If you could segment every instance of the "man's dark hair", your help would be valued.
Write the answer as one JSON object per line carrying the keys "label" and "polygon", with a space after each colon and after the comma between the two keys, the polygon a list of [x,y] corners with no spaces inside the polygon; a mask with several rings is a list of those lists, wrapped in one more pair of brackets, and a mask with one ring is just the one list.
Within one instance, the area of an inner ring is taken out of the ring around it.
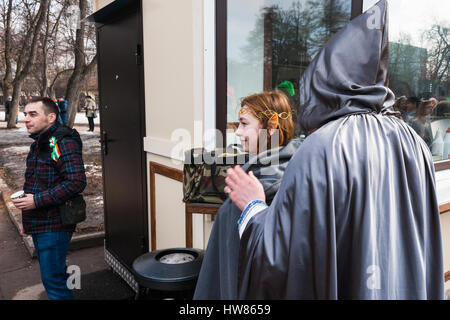
{"label": "man's dark hair", "polygon": [[56,119],[57,119],[59,114],[59,110],[57,105],[54,101],[49,98],[45,97],[35,97],[30,100],[27,104],[40,102],[42,103],[44,107],[44,111],[47,116],[50,113],[55,113],[56,115]]}

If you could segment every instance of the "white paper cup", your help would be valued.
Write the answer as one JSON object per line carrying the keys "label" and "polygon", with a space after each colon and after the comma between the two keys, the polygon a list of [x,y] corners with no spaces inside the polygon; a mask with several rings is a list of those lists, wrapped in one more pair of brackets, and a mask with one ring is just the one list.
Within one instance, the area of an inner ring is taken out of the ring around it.
{"label": "white paper cup", "polygon": [[25,197],[25,195],[24,191],[19,191],[15,193],[10,196],[10,198],[14,200],[15,199],[17,199]]}

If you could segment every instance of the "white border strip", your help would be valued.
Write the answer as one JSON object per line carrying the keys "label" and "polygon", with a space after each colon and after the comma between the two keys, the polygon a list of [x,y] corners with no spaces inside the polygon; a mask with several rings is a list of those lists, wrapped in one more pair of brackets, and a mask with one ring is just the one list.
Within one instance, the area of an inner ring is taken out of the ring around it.
{"label": "white border strip", "polygon": [[204,92],[203,83],[203,59],[204,59],[202,50],[203,46],[203,16],[202,12],[203,8],[203,0],[192,0],[192,58],[193,56],[192,75],[193,97],[194,117],[194,121],[203,121],[203,90]]}
{"label": "white border strip", "polygon": [[216,141],[215,134],[208,134],[211,132],[215,132],[216,126],[216,63],[215,59],[216,55],[215,50],[216,46],[215,29],[216,31],[215,10],[215,1],[211,0],[203,0],[204,30],[203,28],[204,44],[204,75],[203,79],[204,93],[204,132],[208,132],[205,138],[204,147],[208,149],[212,149],[216,147]]}
{"label": "white border strip", "polygon": [[170,140],[153,137],[144,137],[144,151],[150,153],[165,157],[169,159],[172,159],[184,162],[184,158],[181,153],[177,154],[172,152],[177,146],[179,142],[174,142]]}
{"label": "white border strip", "polygon": [[438,171],[435,173],[436,181],[436,191],[439,205],[441,205],[450,202],[450,170],[440,170],[442,171]]}

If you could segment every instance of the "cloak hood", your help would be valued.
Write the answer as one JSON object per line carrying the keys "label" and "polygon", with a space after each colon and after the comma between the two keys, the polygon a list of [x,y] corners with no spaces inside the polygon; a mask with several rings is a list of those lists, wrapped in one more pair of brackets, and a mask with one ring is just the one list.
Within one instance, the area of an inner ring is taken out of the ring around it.
{"label": "cloak hood", "polygon": [[381,0],[369,10],[348,23],[346,27],[332,37],[316,56],[302,75],[299,88],[300,102],[298,110],[299,116],[299,125],[302,130],[310,131],[319,127],[332,120],[351,114],[377,112],[375,113],[386,112],[393,113],[394,93],[388,88],[389,64],[387,9],[386,0]]}

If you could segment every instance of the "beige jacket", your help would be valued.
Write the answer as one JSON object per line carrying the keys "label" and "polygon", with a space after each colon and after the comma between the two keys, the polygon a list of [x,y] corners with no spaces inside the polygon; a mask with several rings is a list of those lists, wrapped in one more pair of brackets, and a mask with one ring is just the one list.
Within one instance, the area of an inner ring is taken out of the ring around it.
{"label": "beige jacket", "polygon": [[86,116],[89,117],[94,117],[96,109],[96,105],[94,101],[92,100],[88,102],[86,102],[84,109],[85,107],[86,112]]}

